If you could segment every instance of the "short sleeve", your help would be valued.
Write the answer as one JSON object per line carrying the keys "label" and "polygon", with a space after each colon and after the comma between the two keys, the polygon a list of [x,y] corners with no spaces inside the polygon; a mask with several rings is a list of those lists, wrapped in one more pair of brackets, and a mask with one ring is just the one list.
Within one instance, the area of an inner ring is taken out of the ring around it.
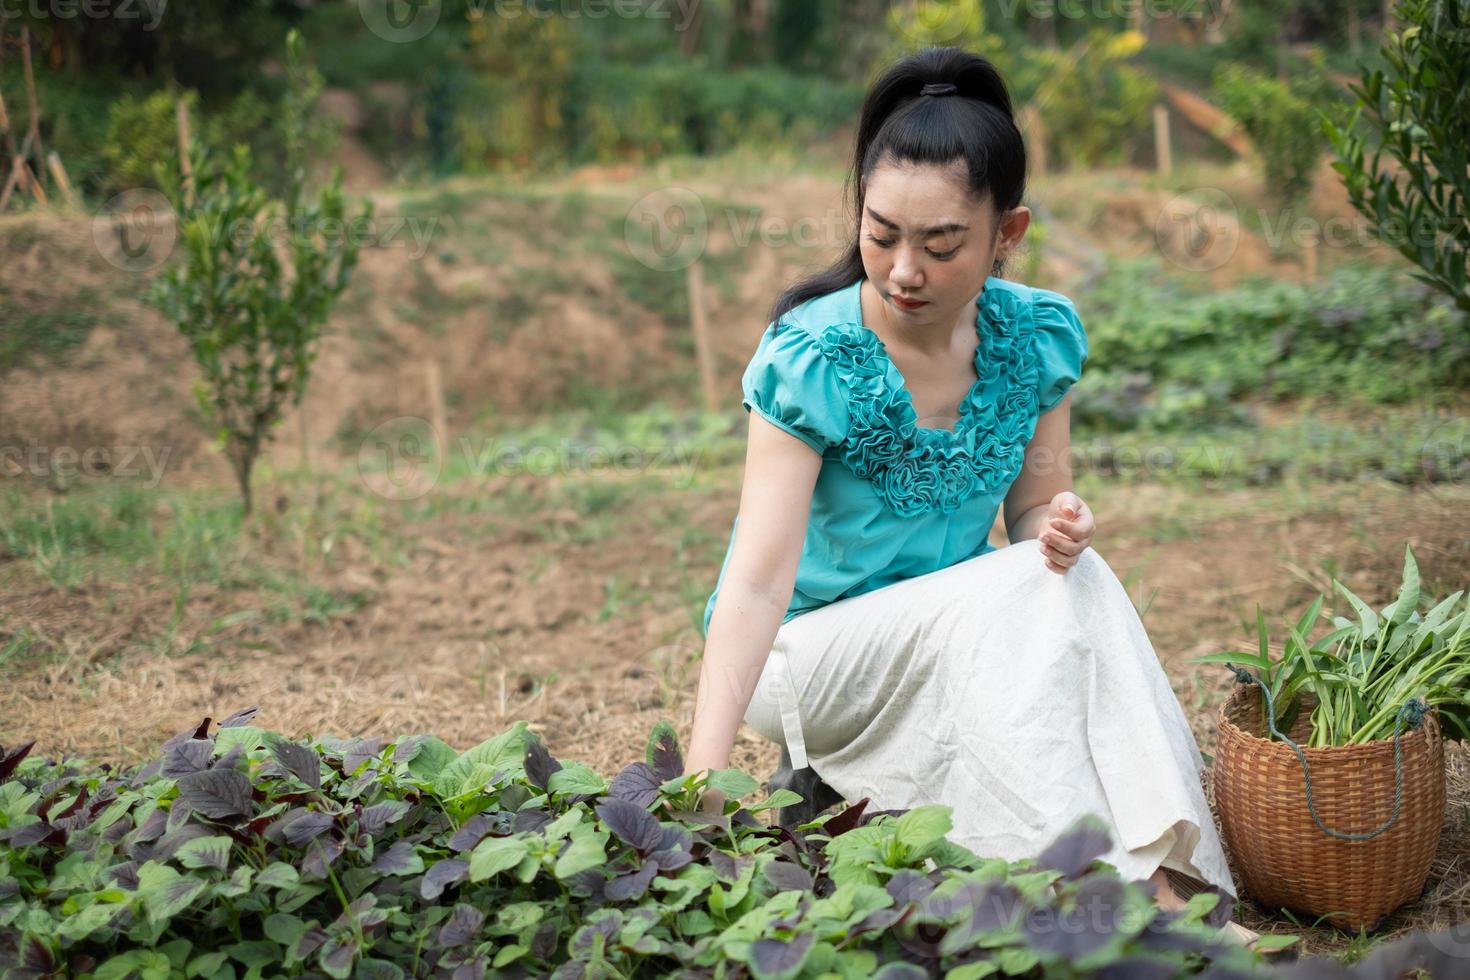
{"label": "short sleeve", "polygon": [[1085,330],[1073,303],[1068,297],[1053,291],[1038,288],[1034,290],[1033,310],[1039,379],[1039,412],[1044,414],[1060,403],[1072,385],[1080,379],[1083,366],[1088,356],[1088,342]]}
{"label": "short sleeve", "polygon": [[814,337],[800,325],[776,321],[766,328],[742,377],[743,406],[758,413],[774,425],[795,436],[819,453],[845,440],[848,424],[846,401],[834,368]]}

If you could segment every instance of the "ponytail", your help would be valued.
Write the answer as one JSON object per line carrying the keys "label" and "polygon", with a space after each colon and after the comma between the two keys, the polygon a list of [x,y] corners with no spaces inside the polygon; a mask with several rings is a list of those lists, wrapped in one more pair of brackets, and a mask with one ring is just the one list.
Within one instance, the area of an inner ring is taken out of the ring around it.
{"label": "ponytail", "polygon": [[[905,57],[886,70],[870,87],[861,110],[844,200],[850,202],[852,237],[837,263],[788,287],[776,301],[768,319],[772,322],[808,300],[852,285],[865,275],[858,238],[865,197],[864,183],[882,160],[941,165],[963,160],[969,191],[976,202],[990,198],[998,216],[1020,205],[1025,187],[1026,157],[1023,139],[1016,124],[1010,95],[1000,73],[987,58],[953,47],[931,47]],[[993,273],[999,274],[1003,265],[998,260]]]}

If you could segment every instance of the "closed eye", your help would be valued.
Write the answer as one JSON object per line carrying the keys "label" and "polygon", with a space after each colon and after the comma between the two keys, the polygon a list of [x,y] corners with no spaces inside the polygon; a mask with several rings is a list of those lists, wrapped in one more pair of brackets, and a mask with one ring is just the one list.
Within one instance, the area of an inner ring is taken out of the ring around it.
{"label": "closed eye", "polygon": [[[927,253],[938,260],[945,261],[952,259],[959,250],[959,245],[957,247],[946,252],[938,253],[926,248]],[[867,239],[874,244],[882,248],[890,248],[896,243],[889,240],[881,240],[868,233]]]}

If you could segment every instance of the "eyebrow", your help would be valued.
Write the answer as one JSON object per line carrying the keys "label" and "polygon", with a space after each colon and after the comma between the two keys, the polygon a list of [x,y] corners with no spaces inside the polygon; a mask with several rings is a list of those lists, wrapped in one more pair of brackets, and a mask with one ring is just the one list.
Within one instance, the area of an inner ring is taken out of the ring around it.
{"label": "eyebrow", "polygon": [[[936,235],[954,232],[967,231],[969,226],[963,224],[950,222],[946,224],[929,228],[924,231],[924,237],[931,237]],[[881,215],[870,207],[866,207],[868,214],[883,225],[895,230],[901,230],[898,224]]]}

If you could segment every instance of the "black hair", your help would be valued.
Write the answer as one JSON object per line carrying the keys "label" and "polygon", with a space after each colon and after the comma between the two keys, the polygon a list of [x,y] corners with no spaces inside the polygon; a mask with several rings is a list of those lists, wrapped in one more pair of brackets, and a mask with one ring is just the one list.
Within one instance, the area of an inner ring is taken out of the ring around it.
{"label": "black hair", "polygon": [[[861,110],[845,198],[851,202],[853,236],[842,257],[832,267],[796,282],[778,297],[769,318],[772,322],[809,299],[852,285],[865,275],[858,238],[865,195],[863,183],[881,160],[944,165],[963,160],[970,192],[977,201],[989,197],[998,216],[1020,205],[1025,188],[1026,158],[1023,138],[1015,122],[1010,94],[997,68],[985,57],[954,47],[930,47],[904,57],[886,70],[870,87]],[[948,83],[957,89],[950,95],[923,95],[925,85]],[[997,259],[993,272],[998,275],[1004,263]]]}

